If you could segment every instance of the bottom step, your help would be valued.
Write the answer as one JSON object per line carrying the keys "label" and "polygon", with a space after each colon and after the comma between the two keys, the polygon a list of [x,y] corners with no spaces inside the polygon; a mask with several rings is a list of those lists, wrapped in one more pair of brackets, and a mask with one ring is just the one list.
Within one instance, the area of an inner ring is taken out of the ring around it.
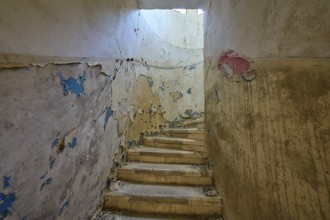
{"label": "bottom step", "polygon": [[104,201],[104,209],[123,210],[127,210],[140,213],[170,214],[179,215],[202,215],[206,216],[221,215],[221,200],[219,196],[206,196],[203,187],[189,187],[177,186],[155,185],[134,184],[128,183],[122,183],[113,191],[105,194]]}
{"label": "bottom step", "polygon": [[130,213],[110,212],[102,212],[97,215],[92,217],[91,220],[142,220],[219,220],[223,219],[219,216],[197,216],[189,215],[191,216],[173,215],[159,215],[155,214],[143,215],[135,213],[130,212]]}

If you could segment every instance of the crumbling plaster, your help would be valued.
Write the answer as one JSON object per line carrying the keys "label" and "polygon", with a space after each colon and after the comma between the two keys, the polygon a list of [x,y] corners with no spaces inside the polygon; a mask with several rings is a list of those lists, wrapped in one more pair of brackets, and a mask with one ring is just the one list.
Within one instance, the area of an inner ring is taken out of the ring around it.
{"label": "crumbling plaster", "polygon": [[[203,61],[202,50],[191,50],[176,47],[159,39],[145,23],[138,9],[144,2],[130,1],[51,1],[29,0],[31,1],[3,1],[0,10],[0,81],[0,97],[1,107],[0,128],[1,158],[0,165],[1,185],[7,185],[5,177],[10,177],[10,185],[0,192],[7,194],[16,192],[16,199],[12,205],[11,218],[18,219],[24,218],[39,219],[53,218],[60,219],[86,219],[97,206],[102,190],[106,189],[109,178],[113,178],[112,168],[118,166],[124,158],[122,149],[137,141],[142,131],[152,132],[159,131],[159,126],[185,115],[185,111],[200,112],[204,110],[203,97]],[[173,91],[179,91],[184,95],[175,103],[169,94]],[[174,6],[181,1],[171,1]],[[200,4],[199,0],[190,4]],[[187,83],[194,83],[188,88]]]}

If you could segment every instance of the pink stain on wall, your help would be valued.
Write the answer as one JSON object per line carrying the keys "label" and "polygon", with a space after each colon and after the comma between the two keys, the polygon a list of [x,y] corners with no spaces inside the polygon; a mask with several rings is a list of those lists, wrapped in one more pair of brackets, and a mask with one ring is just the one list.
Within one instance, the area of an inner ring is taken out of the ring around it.
{"label": "pink stain on wall", "polygon": [[238,53],[233,50],[230,50],[223,52],[218,60],[218,66],[219,68],[221,64],[226,64],[231,68],[233,69],[234,73],[235,74],[240,76],[241,75],[249,70],[250,66],[250,62],[246,59],[238,55]]}

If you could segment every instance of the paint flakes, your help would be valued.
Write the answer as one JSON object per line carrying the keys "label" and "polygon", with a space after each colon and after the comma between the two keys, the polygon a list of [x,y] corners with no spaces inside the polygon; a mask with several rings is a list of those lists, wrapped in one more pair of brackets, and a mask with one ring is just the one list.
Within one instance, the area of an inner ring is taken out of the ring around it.
{"label": "paint flakes", "polygon": [[181,92],[177,91],[175,92],[171,92],[169,93],[173,100],[175,102],[183,97],[183,94]]}
{"label": "paint flakes", "polygon": [[232,79],[234,74],[234,72],[232,68],[226,64],[221,64],[220,67],[220,69],[223,75],[230,79]]}
{"label": "paint flakes", "polygon": [[255,70],[253,69],[251,70],[246,72],[242,74],[242,78],[247,82],[249,82],[253,81],[256,77]]}
{"label": "paint flakes", "polygon": [[221,54],[221,55],[218,61],[218,65],[221,65],[226,64],[235,72],[233,73],[239,76],[248,71],[250,67],[250,63],[247,59],[242,57],[238,55],[238,53],[233,50],[228,50]]}
{"label": "paint flakes", "polygon": [[77,145],[77,138],[75,137],[71,140],[73,141],[69,143],[69,145],[71,148],[75,148]]}
{"label": "paint flakes", "polygon": [[192,88],[189,88],[187,91],[188,94],[192,94]]}
{"label": "paint flakes", "polygon": [[189,66],[188,70],[191,70],[196,69],[196,65],[193,65]]}
{"label": "paint flakes", "polygon": [[148,77],[148,82],[150,87],[152,87],[154,83],[152,78],[150,77]]}
{"label": "paint flakes", "polygon": [[58,146],[59,142],[59,138],[56,138],[52,143],[52,149],[57,146]]}
{"label": "paint flakes", "polygon": [[61,206],[58,212],[58,215],[61,215],[68,206],[68,204],[69,204],[67,200],[64,200],[64,201]]}
{"label": "paint flakes", "polygon": [[47,176],[48,172],[47,170],[41,177],[40,175],[40,179],[43,179]]}
{"label": "paint flakes", "polygon": [[77,98],[80,97],[80,93],[81,95],[84,91],[84,87],[85,75],[79,75],[77,79],[74,79],[71,75],[66,81],[65,78],[61,75],[60,75],[62,87],[63,87],[63,92],[65,96],[67,96],[69,92],[76,94]]}
{"label": "paint flakes", "polygon": [[113,111],[111,107],[112,106],[110,106],[106,108],[106,112],[104,124],[104,129],[105,129],[108,122],[111,116],[112,118],[113,114]]}
{"label": "paint flakes", "polygon": [[14,193],[8,194],[8,195],[1,192],[0,195],[0,220],[1,220],[5,219],[12,210],[12,204],[15,202],[16,198],[16,193]]}
{"label": "paint flakes", "polygon": [[54,166],[56,158],[51,157],[49,158],[50,164],[50,168],[51,170]]}
{"label": "paint flakes", "polygon": [[45,186],[51,184],[52,180],[52,178],[49,178],[41,185],[40,190],[41,192]]}
{"label": "paint flakes", "polygon": [[65,146],[66,147],[68,146],[72,148],[76,147],[77,143],[77,137],[76,139],[77,134],[77,130],[76,128],[72,130],[69,134],[65,136],[64,140]]}
{"label": "paint flakes", "polygon": [[142,108],[138,107],[137,110],[138,115],[139,114],[143,114],[144,112],[144,110]]}
{"label": "paint flakes", "polygon": [[185,113],[188,117],[189,118],[199,118],[201,115],[201,113],[196,111],[194,111],[191,109],[187,109],[185,112]]}
{"label": "paint flakes", "polygon": [[3,190],[4,190],[10,186],[10,181],[11,177],[9,176],[3,176]]}
{"label": "paint flakes", "polygon": [[159,87],[161,91],[164,91],[165,89],[165,82],[161,82],[161,85]]}

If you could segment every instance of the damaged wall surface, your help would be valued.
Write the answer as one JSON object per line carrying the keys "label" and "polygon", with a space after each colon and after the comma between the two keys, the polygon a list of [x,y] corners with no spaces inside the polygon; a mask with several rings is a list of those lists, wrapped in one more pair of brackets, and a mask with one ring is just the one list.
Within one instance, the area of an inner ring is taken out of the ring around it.
{"label": "damaged wall surface", "polygon": [[[142,131],[152,132],[159,131],[159,126],[169,121],[186,117],[194,117],[204,111],[203,94],[203,56],[201,48],[192,50],[175,46],[159,38],[146,23],[138,8],[137,1],[62,1],[46,1],[32,0],[23,2],[5,0],[0,8],[0,113],[0,157],[0,184],[4,187],[1,191],[1,215],[16,219],[44,219],[48,218],[65,219],[86,219],[97,206],[101,192],[107,187],[108,179],[114,177],[111,168],[121,163],[123,149],[137,140]],[[200,4],[199,0],[190,4]]]}
{"label": "damaged wall surface", "polygon": [[[10,185],[4,190],[4,194],[16,193],[16,200],[12,206],[12,219],[22,219],[26,217],[30,219],[74,219],[79,218],[86,219],[95,207],[101,192],[106,186],[110,163],[117,148],[123,141],[117,130],[118,123],[113,117],[107,118],[107,109],[112,107],[111,80],[100,73],[100,66],[90,66],[84,63],[61,65],[49,64],[43,67],[30,66],[23,68],[0,70],[0,110],[1,114],[0,123],[0,141],[1,145],[0,158],[1,175],[10,177]],[[5,184],[1,177],[1,186]],[[84,192],[88,192],[88,198]]]}
{"label": "damaged wall surface", "polygon": [[[329,13],[330,5],[328,1],[309,2],[305,1],[224,1],[211,1],[206,29],[205,52],[207,59],[205,67],[205,78],[206,104],[205,110],[207,134],[206,139],[214,166],[217,187],[224,197],[223,209],[224,219],[325,219],[330,219],[330,179],[329,170],[330,164],[329,137],[330,121],[329,108],[330,98],[329,75],[330,67],[329,52],[330,36],[328,31],[330,27]],[[246,67],[254,69],[255,77],[250,81],[243,79],[241,70]],[[232,67],[224,65],[227,61],[218,57],[223,56],[230,49],[236,50],[228,53],[232,55]],[[220,71],[219,63],[222,63],[222,69],[226,74]],[[245,66],[245,61],[251,62]],[[286,58],[293,56],[299,58]]]}
{"label": "damaged wall surface", "polygon": [[[164,118],[168,121],[173,121],[173,120],[191,116],[185,112],[191,112],[204,113],[204,97],[203,93],[204,89],[203,68],[204,70],[203,55],[203,50],[202,43],[198,43],[192,48],[192,44],[179,39],[176,43],[173,43],[163,40],[157,30],[152,29],[153,25],[148,25],[153,22],[147,19],[152,18],[152,13],[157,14],[161,13],[167,17],[169,23],[181,22],[187,27],[182,30],[183,34],[169,31],[169,35],[175,35],[180,36],[184,39],[198,28],[199,32],[203,32],[203,15],[197,15],[197,10],[193,10],[189,13],[196,15],[186,15],[170,10],[162,11],[142,12],[140,18],[140,28],[143,30],[139,36],[138,43],[140,45],[139,52],[144,60],[148,61],[148,65],[136,65],[135,70],[137,75],[143,75],[151,79],[154,84],[151,86],[154,96],[159,96],[164,114]],[[190,36],[190,41],[203,41],[202,35]],[[181,20],[177,20],[177,16],[182,16]],[[187,22],[188,19],[184,16],[189,16],[190,23]]]}
{"label": "damaged wall surface", "polygon": [[[127,42],[135,37],[133,16],[138,14],[137,10],[129,9],[129,2],[117,1],[38,1],[3,1],[0,10],[0,55],[0,110],[1,114],[0,121],[0,172],[1,198],[1,216],[15,219],[87,219],[96,208],[102,191],[106,189],[110,170],[114,160],[121,160],[120,154],[128,139],[126,125],[130,115],[121,111],[120,100],[128,99],[131,92],[130,73],[123,71],[128,64],[125,57],[132,57],[136,46],[135,41],[128,46]],[[14,15],[8,11],[16,11]]]}

